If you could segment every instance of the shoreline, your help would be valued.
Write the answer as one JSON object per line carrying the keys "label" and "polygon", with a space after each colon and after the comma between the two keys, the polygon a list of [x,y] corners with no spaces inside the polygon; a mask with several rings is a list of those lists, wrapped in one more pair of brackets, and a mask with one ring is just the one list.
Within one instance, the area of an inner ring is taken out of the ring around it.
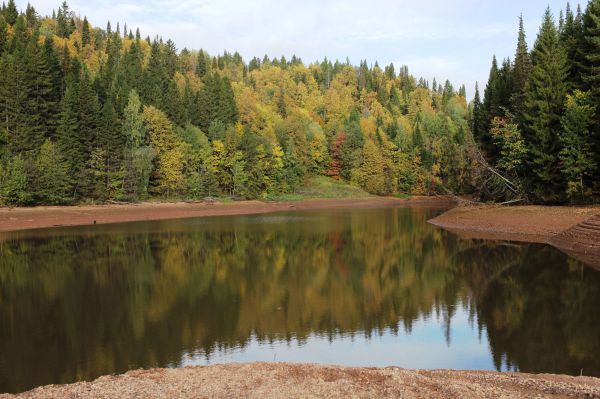
{"label": "shoreline", "polygon": [[456,207],[429,221],[429,223],[465,238],[516,241],[534,243],[548,244],[589,265],[600,269],[600,206],[575,207],[559,206],[536,206],[532,205],[511,207],[492,205]]}
{"label": "shoreline", "polygon": [[0,399],[17,398],[109,398],[113,399],[137,397],[167,398],[226,397],[245,397],[278,398],[285,392],[285,397],[373,397],[434,398],[487,398],[494,397],[531,398],[600,397],[600,378],[490,371],[412,370],[395,367],[377,368],[332,366],[308,364],[270,363],[232,363],[207,366],[193,366],[175,369],[168,368],[130,371],[124,374],[104,376],[90,382],[81,382],[65,385],[46,385],[17,395],[0,394]]}
{"label": "shoreline", "polygon": [[292,210],[310,210],[340,208],[401,207],[434,207],[439,208],[455,206],[452,197],[432,197],[416,196],[405,199],[390,197],[377,197],[330,199],[309,199],[298,201],[260,201],[254,200],[223,203],[185,202],[147,202],[127,204],[60,206],[44,206],[25,208],[0,208],[0,233],[55,227],[120,223],[142,221],[151,221],[215,216],[246,215],[267,213]]}

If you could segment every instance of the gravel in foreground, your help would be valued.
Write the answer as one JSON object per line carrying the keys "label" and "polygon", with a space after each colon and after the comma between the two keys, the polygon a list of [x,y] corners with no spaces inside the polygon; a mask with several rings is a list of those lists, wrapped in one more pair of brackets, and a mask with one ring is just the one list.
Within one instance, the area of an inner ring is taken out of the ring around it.
{"label": "gravel in foreground", "polygon": [[329,398],[354,397],[441,398],[600,398],[600,379],[589,377],[577,377],[477,371],[461,371],[439,370],[433,371],[407,370],[393,367],[381,369],[275,363],[255,363],[251,364],[233,364],[172,369],[135,370],[119,376],[103,376],[92,382],[83,382],[67,385],[52,385],[38,388],[16,396],[0,395],[0,399],[15,398],[196,398],[208,397],[291,398],[324,397]]}

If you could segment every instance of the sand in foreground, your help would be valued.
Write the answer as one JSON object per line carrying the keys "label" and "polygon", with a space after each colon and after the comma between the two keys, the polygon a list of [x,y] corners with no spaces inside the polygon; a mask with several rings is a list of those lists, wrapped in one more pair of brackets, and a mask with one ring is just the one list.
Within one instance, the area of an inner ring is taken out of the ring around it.
{"label": "sand in foreground", "polygon": [[[233,364],[172,369],[135,370],[119,376],[104,376],[92,382],[82,382],[69,385],[40,387],[17,396],[21,398],[182,398],[215,397],[245,397],[270,398],[293,397],[328,397],[333,398],[356,397],[434,398],[533,398],[600,397],[600,379],[589,377],[574,377],[551,375],[538,375],[476,371],[457,371],[439,370],[433,371],[407,370],[394,367],[381,369],[275,363],[254,363],[250,364]],[[0,399],[12,398],[12,395],[0,395]]]}

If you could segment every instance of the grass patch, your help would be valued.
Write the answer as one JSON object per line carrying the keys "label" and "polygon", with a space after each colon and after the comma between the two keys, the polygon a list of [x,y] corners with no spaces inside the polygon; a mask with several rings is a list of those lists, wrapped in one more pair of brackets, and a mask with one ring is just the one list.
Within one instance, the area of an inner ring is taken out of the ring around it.
{"label": "grass patch", "polygon": [[372,195],[361,189],[345,182],[336,180],[325,176],[314,176],[307,179],[306,182],[293,193],[279,195],[268,198],[269,200],[282,201],[299,201],[307,199],[322,199],[359,198],[372,197]]}

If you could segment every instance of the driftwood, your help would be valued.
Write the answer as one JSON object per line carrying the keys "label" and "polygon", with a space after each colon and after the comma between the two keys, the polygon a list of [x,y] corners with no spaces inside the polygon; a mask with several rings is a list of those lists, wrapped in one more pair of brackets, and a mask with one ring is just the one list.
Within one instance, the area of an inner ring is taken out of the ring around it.
{"label": "driftwood", "polygon": [[472,159],[476,165],[475,170],[479,173],[476,173],[474,185],[479,189],[480,198],[487,200],[491,200],[495,202],[500,202],[501,205],[506,205],[514,203],[527,201],[527,195],[523,190],[520,183],[512,180],[491,166],[490,166],[482,152],[477,148],[473,148],[471,155]]}

